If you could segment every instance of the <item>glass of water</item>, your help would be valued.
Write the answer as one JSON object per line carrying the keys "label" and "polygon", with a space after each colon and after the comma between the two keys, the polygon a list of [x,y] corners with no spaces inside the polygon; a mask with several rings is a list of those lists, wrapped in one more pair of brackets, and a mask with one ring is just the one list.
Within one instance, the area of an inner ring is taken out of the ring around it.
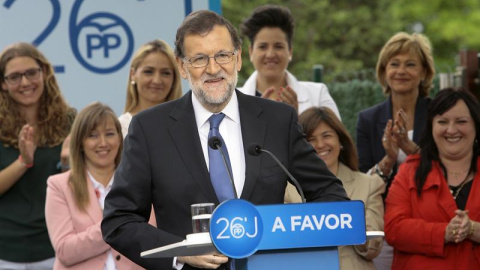
{"label": "glass of water", "polygon": [[194,233],[210,232],[209,231],[209,222],[214,209],[214,203],[201,203],[199,204],[195,204],[191,205],[192,222],[193,232]]}

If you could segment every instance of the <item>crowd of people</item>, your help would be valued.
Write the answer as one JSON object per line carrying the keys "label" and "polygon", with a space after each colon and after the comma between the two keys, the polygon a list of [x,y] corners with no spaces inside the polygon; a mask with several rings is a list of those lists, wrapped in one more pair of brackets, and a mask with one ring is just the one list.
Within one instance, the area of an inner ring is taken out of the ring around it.
{"label": "crowd of people", "polygon": [[[117,117],[108,105],[95,102],[78,111],[69,106],[58,86],[52,66],[38,49],[27,43],[11,44],[0,53],[0,270],[5,269],[235,269],[235,260],[218,253],[196,256],[148,259],[139,257],[142,251],[182,241],[186,235],[192,233],[190,206],[197,203],[212,202],[217,205],[228,199],[239,198],[258,204],[302,203],[297,189],[272,159],[246,154],[246,146],[257,143],[272,151],[298,181],[307,201],[330,201],[361,200],[365,204],[366,231],[385,231],[385,238],[373,238],[360,245],[339,247],[339,269],[480,269],[480,200],[475,197],[479,176],[480,105],[474,96],[463,89],[444,88],[433,98],[429,97],[435,74],[433,54],[428,38],[421,34],[396,33],[386,42],[378,57],[376,73],[387,100],[358,113],[356,144],[341,121],[340,113],[325,84],[297,80],[287,69],[293,56],[294,20],[289,8],[267,5],[256,8],[238,27],[249,42],[248,54],[255,69],[242,88],[237,85],[238,73],[242,66],[242,40],[235,27],[226,19],[211,11],[196,11],[187,16],[177,31],[174,50],[163,40],[156,39],[142,45],[133,56],[127,81],[126,102],[123,114]],[[226,157],[225,164],[218,165],[215,151],[208,146],[211,137],[219,139]],[[182,95],[181,78],[189,80],[190,90]]]}

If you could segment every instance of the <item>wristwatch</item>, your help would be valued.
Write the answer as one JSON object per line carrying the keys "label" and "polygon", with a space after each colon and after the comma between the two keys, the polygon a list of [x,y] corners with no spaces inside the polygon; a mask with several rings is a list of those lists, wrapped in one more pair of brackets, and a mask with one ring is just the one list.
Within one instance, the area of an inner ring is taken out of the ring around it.
{"label": "wristwatch", "polygon": [[380,167],[379,163],[378,162],[375,166],[375,170],[376,174],[378,174],[381,178],[385,180],[389,179],[392,175],[393,173],[393,169],[391,169],[389,174],[388,175],[384,174]]}

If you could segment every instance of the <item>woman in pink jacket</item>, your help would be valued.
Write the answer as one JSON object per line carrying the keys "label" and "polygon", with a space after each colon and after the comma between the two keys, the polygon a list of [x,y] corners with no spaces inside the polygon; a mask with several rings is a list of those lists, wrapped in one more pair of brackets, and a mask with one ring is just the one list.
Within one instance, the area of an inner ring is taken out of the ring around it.
{"label": "woman in pink jacket", "polygon": [[100,103],[94,103],[83,109],[76,118],[72,127],[70,145],[70,162],[71,170],[64,173],[51,176],[48,180],[45,214],[48,232],[56,254],[54,269],[82,269],[113,270],[142,269],[105,243],[102,237],[100,226],[102,220],[104,200],[113,183],[114,172],[120,161],[123,142],[120,124],[114,112],[107,106]]}

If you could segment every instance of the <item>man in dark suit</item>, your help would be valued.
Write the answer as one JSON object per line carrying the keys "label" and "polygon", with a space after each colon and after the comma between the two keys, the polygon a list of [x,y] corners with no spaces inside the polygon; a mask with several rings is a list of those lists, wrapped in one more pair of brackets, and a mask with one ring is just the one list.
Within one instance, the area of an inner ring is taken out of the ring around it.
{"label": "man in dark suit", "polygon": [[[273,152],[299,181],[308,201],[322,201],[349,200],[340,181],[333,176],[306,140],[297,121],[297,114],[293,107],[277,102],[245,95],[236,90],[237,74],[241,67],[241,41],[234,27],[226,19],[211,11],[199,11],[189,15],[177,31],[175,52],[181,75],[189,80],[191,91],[179,100],[160,105],[140,113],[133,118],[124,145],[122,160],[116,172],[114,185],[106,199],[102,230],[105,241],[132,260],[147,269],[188,269],[209,268],[228,269],[227,258],[220,254],[162,259],[141,259],[140,253],[146,250],[182,241],[186,235],[192,233],[190,208],[192,204],[209,202],[220,203],[209,175],[209,160],[207,134],[210,127],[209,118],[220,113],[225,115],[220,125],[219,130],[228,149],[236,192],[239,197],[255,204],[282,204],[288,178],[269,156],[250,156],[245,149],[254,142]],[[147,223],[153,204],[158,229]]]}

